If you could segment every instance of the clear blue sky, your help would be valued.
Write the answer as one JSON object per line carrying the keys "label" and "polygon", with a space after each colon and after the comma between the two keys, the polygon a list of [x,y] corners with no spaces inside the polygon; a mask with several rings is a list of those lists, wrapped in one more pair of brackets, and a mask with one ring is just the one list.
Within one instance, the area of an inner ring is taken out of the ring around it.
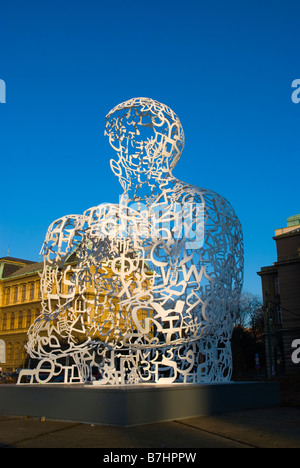
{"label": "clear blue sky", "polygon": [[170,106],[180,118],[186,135],[186,147],[173,175],[187,182],[216,191],[229,200],[240,218],[243,227],[245,248],[245,278],[244,289],[255,294],[260,294],[260,280],[256,273],[262,266],[272,264],[276,257],[274,229],[286,226],[286,218],[300,212],[300,150],[300,104],[291,102],[292,80],[300,78],[300,1],[235,0],[135,1],[69,0],[19,1],[11,0],[0,5],[0,79],[5,80],[7,91],[6,104],[0,104],[1,203],[0,222],[0,256],[6,256],[8,247],[11,256],[37,260],[47,227],[55,219],[67,214],[78,213],[102,202],[117,202],[120,189],[118,181],[110,170],[109,161],[113,154],[104,135],[105,115],[115,105],[133,97],[144,96],[153,98]]}

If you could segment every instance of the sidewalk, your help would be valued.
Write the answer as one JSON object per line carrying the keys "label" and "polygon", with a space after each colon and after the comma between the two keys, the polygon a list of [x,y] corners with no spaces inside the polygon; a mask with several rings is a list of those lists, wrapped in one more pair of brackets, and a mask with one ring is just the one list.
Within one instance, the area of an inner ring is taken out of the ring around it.
{"label": "sidewalk", "polygon": [[47,420],[37,420],[28,418],[0,416],[0,448],[92,448],[131,449],[130,453],[139,448],[150,449],[174,449],[175,452],[181,449],[214,448],[300,448],[300,409],[286,406],[272,407],[246,410],[229,413],[218,414],[207,417],[201,417],[130,427],[106,426]]}

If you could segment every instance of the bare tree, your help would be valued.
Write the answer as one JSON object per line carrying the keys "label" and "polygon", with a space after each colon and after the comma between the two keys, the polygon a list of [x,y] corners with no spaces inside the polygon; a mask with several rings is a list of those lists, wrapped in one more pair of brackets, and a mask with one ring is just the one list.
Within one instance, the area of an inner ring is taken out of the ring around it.
{"label": "bare tree", "polygon": [[259,296],[244,290],[240,297],[239,306],[238,312],[236,316],[235,323],[236,326],[241,326],[244,328],[252,328],[254,332],[255,330],[263,328],[263,311],[262,307],[263,305],[262,300]]}

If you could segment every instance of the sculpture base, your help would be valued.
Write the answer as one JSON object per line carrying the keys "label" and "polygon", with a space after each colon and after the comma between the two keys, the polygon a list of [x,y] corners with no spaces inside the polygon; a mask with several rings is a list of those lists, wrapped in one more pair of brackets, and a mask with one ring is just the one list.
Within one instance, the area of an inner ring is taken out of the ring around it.
{"label": "sculpture base", "polygon": [[50,384],[46,385],[35,384],[17,385],[0,385],[0,415],[11,416],[26,416],[34,418],[45,417],[49,419],[95,424],[126,426],[138,425],[163,421],[201,416],[206,416],[211,414],[246,409],[279,405],[280,399],[279,384],[275,382],[229,382],[227,383],[203,384],[174,384],[166,386],[150,385],[138,385],[114,387],[110,386]]}

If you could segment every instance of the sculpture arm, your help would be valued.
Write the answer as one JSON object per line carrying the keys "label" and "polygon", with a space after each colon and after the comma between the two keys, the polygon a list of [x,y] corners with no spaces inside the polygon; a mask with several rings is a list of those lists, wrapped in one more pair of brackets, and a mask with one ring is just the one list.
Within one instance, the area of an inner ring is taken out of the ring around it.
{"label": "sculpture arm", "polygon": [[53,265],[56,264],[63,264],[66,259],[78,246],[82,240],[82,236],[84,220],[81,215],[68,215],[54,221],[48,228],[42,248],[40,253],[43,255],[44,261],[48,262]]}

